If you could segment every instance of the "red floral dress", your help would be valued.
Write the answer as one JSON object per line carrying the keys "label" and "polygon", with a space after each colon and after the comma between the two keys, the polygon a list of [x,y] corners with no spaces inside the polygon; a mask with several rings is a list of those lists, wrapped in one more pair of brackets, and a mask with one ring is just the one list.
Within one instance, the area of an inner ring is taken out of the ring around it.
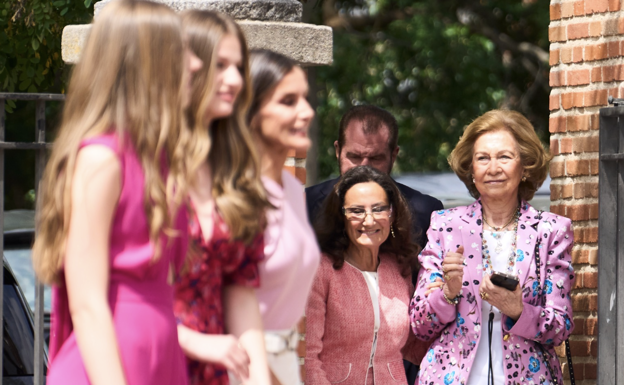
{"label": "red floral dress", "polygon": [[[191,257],[187,271],[176,281],[174,310],[178,323],[197,331],[209,334],[224,334],[224,326],[222,292],[224,286],[235,285],[257,288],[259,284],[258,262],[264,258],[263,234],[259,233],[250,245],[231,239],[227,226],[219,214],[215,213],[214,218],[213,235],[207,243],[204,239],[197,216],[193,212],[189,224],[189,233],[195,248],[200,250],[199,256]],[[222,365],[207,364],[187,359],[191,384],[214,385],[229,385],[227,371]]]}

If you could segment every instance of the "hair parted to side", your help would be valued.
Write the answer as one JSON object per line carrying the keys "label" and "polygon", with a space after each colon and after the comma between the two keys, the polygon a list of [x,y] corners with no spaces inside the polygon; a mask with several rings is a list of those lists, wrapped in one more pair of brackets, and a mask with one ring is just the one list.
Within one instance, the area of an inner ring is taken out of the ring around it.
{"label": "hair parted to side", "polygon": [[414,240],[412,236],[412,222],[410,208],[390,176],[369,166],[356,166],[343,174],[331,193],[324,202],[320,214],[314,224],[314,228],[321,251],[326,254],[332,260],[334,269],[341,269],[345,260],[345,254],[351,242],[346,233],[347,220],[341,209],[344,205],[346,193],[354,186],[361,183],[372,182],[376,183],[386,192],[388,203],[392,205],[392,215],[391,220],[395,236],[389,236],[380,247],[380,253],[390,253],[395,256],[404,276],[408,276],[414,268],[416,272],[419,267],[417,257],[421,247]]}
{"label": "hair parted to side", "polygon": [[449,156],[448,160],[451,168],[464,183],[472,196],[478,199],[480,194],[472,180],[472,162],[475,142],[483,134],[499,130],[506,130],[512,134],[518,145],[521,160],[527,181],[520,182],[518,194],[519,198],[527,201],[531,199],[547,177],[551,157],[539,139],[531,123],[519,112],[507,110],[491,110],[477,118],[468,126],[454,149]]}
{"label": "hair parted to side", "polygon": [[339,131],[338,144],[340,149],[344,146],[346,138],[346,130],[350,122],[354,120],[362,122],[364,133],[369,134],[377,133],[384,125],[389,131],[388,144],[388,148],[390,152],[394,151],[398,144],[398,123],[391,113],[379,107],[372,105],[359,105],[351,108],[342,116],[339,125]]}
{"label": "hair parted to side", "polygon": [[247,122],[251,128],[253,119],[259,111],[262,105],[284,77],[292,71],[297,65],[295,61],[281,54],[265,49],[253,49],[250,53],[250,63],[252,98],[252,103],[247,118]]}
{"label": "hair parted to side", "polygon": [[[190,170],[196,172],[200,165],[207,160],[212,171],[212,190],[215,203],[233,238],[249,244],[259,232],[263,231],[265,210],[270,207],[261,179],[259,158],[246,122],[246,116],[251,100],[251,92],[249,84],[249,57],[246,40],[240,27],[229,17],[212,11],[202,10],[193,10],[182,13],[182,22],[192,51],[204,62],[204,66],[194,76],[189,118],[193,131],[193,158],[201,161],[189,166]],[[211,121],[206,112],[214,96],[214,76],[217,64],[218,45],[226,35],[236,36],[242,48],[242,67],[243,87],[235,103],[232,115],[228,117]]]}
{"label": "hair parted to side", "polygon": [[[183,123],[182,115],[184,66],[183,60],[184,48],[180,18],[165,5],[139,0],[118,0],[107,5],[95,21],[82,53],[80,61],[73,70],[64,108],[61,126],[39,188],[38,198],[37,235],[33,250],[34,268],[40,280],[46,283],[58,283],[63,262],[71,212],[71,192],[73,172],[81,140],[106,133],[116,132],[121,144],[133,146],[141,162],[145,176],[145,211],[148,219],[150,238],[156,246],[155,261],[160,255],[159,235],[170,229],[171,215],[179,206],[187,194],[186,182],[189,176],[185,167],[186,149],[191,134]],[[162,173],[163,159],[167,159],[169,172],[165,181]]]}

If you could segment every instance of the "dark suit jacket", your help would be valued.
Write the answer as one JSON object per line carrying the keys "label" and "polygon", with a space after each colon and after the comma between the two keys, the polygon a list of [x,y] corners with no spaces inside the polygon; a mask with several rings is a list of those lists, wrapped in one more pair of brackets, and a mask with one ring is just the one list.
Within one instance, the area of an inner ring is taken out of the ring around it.
{"label": "dark suit jacket", "polygon": [[[431,212],[443,209],[443,206],[440,200],[420,192],[402,184],[395,182],[399,190],[408,203],[412,212],[413,224],[413,229],[417,241],[421,248],[425,247],[427,241],[426,234],[430,224]],[[335,178],[310,187],[305,189],[306,195],[306,203],[310,222],[313,223],[319,213],[326,198],[332,191],[339,178]]]}

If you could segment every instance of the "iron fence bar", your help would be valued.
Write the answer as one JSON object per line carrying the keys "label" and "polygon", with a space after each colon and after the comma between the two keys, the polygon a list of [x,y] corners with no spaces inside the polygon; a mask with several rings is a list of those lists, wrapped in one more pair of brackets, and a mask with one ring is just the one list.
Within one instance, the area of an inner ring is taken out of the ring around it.
{"label": "iron fence bar", "polygon": [[600,161],[615,161],[624,160],[624,153],[620,153],[618,154],[610,154],[600,155]]}
{"label": "iron fence bar", "polygon": [[0,141],[0,148],[4,149],[27,150],[32,150],[49,149],[53,148],[51,143],[38,143],[16,142],[8,142]]}
{"label": "iron fence bar", "polygon": [[[4,180],[4,149],[0,148],[0,234],[3,234],[0,238],[0,254],[3,258],[4,262]],[[0,98],[0,140],[4,142],[5,136],[5,100]],[[3,272],[0,276],[0,319],[4,324],[4,267]],[[0,349],[4,357],[4,348],[3,344],[4,340],[4,327],[0,327]],[[4,359],[0,360],[0,373],[3,373],[0,377],[0,385],[3,385],[3,375],[4,371],[3,364]]]}
{"label": "iron fence bar", "polygon": [[34,93],[6,93],[0,92],[0,99],[6,99],[24,101],[36,101],[40,100],[61,101],[65,100],[65,95],[63,94]]}
{"label": "iron fence bar", "polygon": [[[43,385],[44,379],[45,348],[44,343],[44,288],[37,278],[35,284],[35,304],[34,327],[35,331],[34,340],[34,385]],[[36,100],[36,116],[35,139],[36,143],[45,145],[45,130],[46,126],[45,109],[46,104],[44,100]],[[46,152],[45,147],[41,147],[36,151],[35,166],[35,197],[39,197],[39,187],[46,161]]]}
{"label": "iron fence bar", "polygon": [[624,107],[618,108],[604,108],[600,110],[599,147],[600,154],[599,179],[599,235],[598,242],[599,266],[609,266],[609,268],[598,269],[598,371],[597,384],[614,385],[624,381],[624,368],[619,364],[624,358],[624,292],[624,280],[617,280],[618,276],[624,277],[624,251],[618,239],[618,232],[624,233],[624,185],[622,181],[624,162],[615,162],[624,151]]}

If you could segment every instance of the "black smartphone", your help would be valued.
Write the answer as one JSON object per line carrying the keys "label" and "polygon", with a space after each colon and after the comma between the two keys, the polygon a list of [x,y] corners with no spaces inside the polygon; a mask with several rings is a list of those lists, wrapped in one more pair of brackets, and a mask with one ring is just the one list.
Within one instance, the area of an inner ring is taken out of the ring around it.
{"label": "black smartphone", "polygon": [[511,291],[514,291],[519,283],[518,277],[514,275],[498,272],[494,272],[490,278],[491,282],[496,285],[504,288]]}

